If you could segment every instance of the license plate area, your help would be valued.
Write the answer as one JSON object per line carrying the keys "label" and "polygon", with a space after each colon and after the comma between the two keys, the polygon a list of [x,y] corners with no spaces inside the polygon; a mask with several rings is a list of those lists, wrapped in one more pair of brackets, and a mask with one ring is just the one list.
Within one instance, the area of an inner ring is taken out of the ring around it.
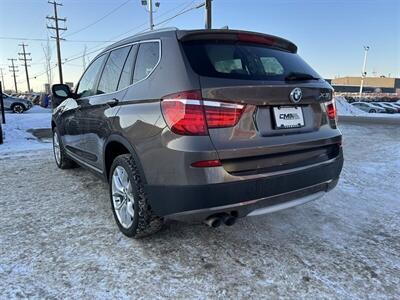
{"label": "license plate area", "polygon": [[272,107],[273,114],[274,118],[274,129],[285,129],[300,128],[305,126],[303,112],[301,106],[279,106],[277,107]]}

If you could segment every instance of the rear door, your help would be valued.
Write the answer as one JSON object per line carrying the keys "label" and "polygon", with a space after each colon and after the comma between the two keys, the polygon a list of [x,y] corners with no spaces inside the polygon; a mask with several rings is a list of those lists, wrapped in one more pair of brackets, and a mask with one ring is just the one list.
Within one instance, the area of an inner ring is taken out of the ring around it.
{"label": "rear door", "polygon": [[[302,152],[302,160],[307,158],[303,151],[310,148],[310,157],[319,156],[331,150],[323,147],[337,143],[340,139],[340,133],[333,122],[329,120],[326,111],[326,103],[332,100],[332,88],[309,66],[295,52],[264,44],[247,38],[243,41],[224,37],[224,39],[193,39],[183,42],[183,48],[194,71],[199,75],[203,99],[208,100],[237,103],[244,106],[241,117],[236,125],[232,127],[209,129],[210,137],[221,159],[227,168],[238,171],[248,168],[263,168],[270,163],[257,159],[263,156],[268,158],[280,153],[285,158],[277,163],[281,165],[296,160],[289,153]],[[233,164],[237,158],[243,164]],[[271,160],[279,161],[276,157]]]}

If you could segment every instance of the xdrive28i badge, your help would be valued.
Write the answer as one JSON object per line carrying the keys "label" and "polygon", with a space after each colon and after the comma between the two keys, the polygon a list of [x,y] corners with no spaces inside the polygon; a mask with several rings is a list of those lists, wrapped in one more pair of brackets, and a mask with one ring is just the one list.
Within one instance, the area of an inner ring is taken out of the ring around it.
{"label": "xdrive28i badge", "polygon": [[289,96],[290,100],[294,103],[298,103],[301,100],[302,96],[302,90],[299,88],[294,88],[291,92]]}

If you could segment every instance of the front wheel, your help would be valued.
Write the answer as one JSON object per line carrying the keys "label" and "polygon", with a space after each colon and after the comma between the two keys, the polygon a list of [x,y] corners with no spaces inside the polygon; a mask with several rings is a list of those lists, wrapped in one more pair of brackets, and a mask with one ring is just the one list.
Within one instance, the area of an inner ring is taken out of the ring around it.
{"label": "front wheel", "polygon": [[370,108],[369,113],[376,113],[376,110],[375,109],[371,109]]}
{"label": "front wheel", "polygon": [[146,196],[144,192],[142,180],[136,164],[132,156],[128,154],[117,156],[112,164],[109,177],[109,185],[111,204],[114,217],[121,232],[128,237],[139,238],[153,234],[161,229],[163,222],[162,218],[158,217],[152,213],[151,209],[148,204]]}
{"label": "front wheel", "polygon": [[65,151],[61,142],[60,137],[55,127],[53,130],[53,152],[56,164],[60,169],[67,169],[74,168],[76,165],[71,159],[66,156]]}
{"label": "front wheel", "polygon": [[21,104],[14,104],[12,107],[12,111],[15,113],[23,113],[25,111],[25,107]]}

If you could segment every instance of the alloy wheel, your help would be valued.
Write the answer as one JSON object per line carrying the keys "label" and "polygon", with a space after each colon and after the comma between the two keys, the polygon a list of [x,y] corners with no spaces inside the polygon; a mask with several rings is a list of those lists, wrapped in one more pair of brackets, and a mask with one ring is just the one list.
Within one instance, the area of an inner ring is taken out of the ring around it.
{"label": "alloy wheel", "polygon": [[113,172],[111,186],[113,204],[113,208],[120,224],[126,229],[130,228],[132,226],[134,219],[134,197],[132,191],[132,187],[127,171],[121,166],[117,166]]}
{"label": "alloy wheel", "polygon": [[57,132],[54,132],[53,137],[53,149],[54,155],[57,165],[60,165],[61,159],[61,152],[59,140]]}

